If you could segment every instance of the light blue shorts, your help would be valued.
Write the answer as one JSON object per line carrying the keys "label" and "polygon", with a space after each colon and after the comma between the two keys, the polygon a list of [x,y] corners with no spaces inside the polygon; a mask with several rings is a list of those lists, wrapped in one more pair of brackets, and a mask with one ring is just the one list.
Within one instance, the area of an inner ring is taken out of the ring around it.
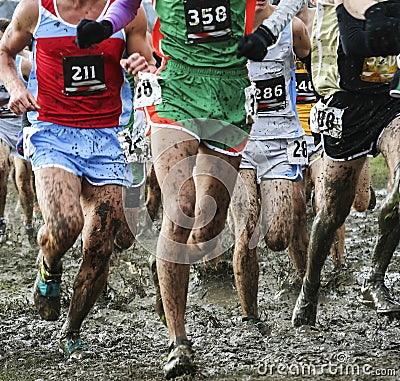
{"label": "light blue shorts", "polygon": [[302,180],[302,166],[299,164],[290,164],[287,152],[288,145],[291,139],[280,139],[276,138],[272,140],[259,140],[250,138],[247,143],[245,150],[242,153],[242,158],[240,166],[240,169],[254,169],[256,173],[257,183],[259,184],[263,181],[275,179],[285,179],[297,182]]}
{"label": "light blue shorts", "polygon": [[133,180],[132,171],[125,162],[122,149],[118,140],[117,133],[125,128],[123,127],[87,129],[74,128],[46,122],[40,122],[32,126],[32,133],[28,141],[24,141],[24,156],[32,162],[33,170],[49,167],[55,167],[63,169],[85,179],[93,185],[101,185],[112,184],[130,186]]}

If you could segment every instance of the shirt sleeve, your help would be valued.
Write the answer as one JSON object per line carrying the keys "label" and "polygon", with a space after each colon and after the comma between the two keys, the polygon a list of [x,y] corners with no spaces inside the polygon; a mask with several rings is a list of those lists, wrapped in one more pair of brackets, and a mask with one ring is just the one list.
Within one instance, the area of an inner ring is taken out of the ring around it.
{"label": "shirt sleeve", "polygon": [[263,24],[272,32],[275,37],[278,37],[279,33],[281,33],[286,26],[300,10],[307,0],[281,0],[277,7],[269,18],[264,20]]}
{"label": "shirt sleeve", "polygon": [[136,16],[141,4],[142,0],[118,0],[113,2],[106,12],[104,19],[108,21],[112,24],[113,32],[114,33],[122,29],[132,21]]}

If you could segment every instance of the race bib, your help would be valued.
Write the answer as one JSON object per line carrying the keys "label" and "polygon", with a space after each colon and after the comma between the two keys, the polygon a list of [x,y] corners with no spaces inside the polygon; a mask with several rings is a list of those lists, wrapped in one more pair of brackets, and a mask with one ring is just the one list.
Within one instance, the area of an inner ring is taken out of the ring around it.
{"label": "race bib", "polygon": [[285,80],[283,76],[278,77],[265,80],[256,81],[257,92],[256,95],[258,106],[258,111],[259,115],[265,114],[271,111],[283,110],[286,106],[286,101]]}
{"label": "race bib", "polygon": [[23,130],[23,150],[24,158],[28,160],[32,156],[36,149],[34,145],[33,145],[31,141],[31,137],[37,132],[40,130],[38,128],[30,127],[24,127]]}
{"label": "race bib", "polygon": [[370,82],[377,83],[375,82],[384,83],[388,83],[392,80],[397,68],[396,56],[389,56],[385,57],[373,57],[365,58],[363,64],[362,72],[360,77],[362,81],[366,82]]}
{"label": "race bib", "polygon": [[139,72],[139,81],[135,90],[134,103],[134,107],[135,109],[158,104],[162,102],[161,90],[161,86],[158,82],[159,77],[152,73]]}
{"label": "race bib", "polygon": [[303,165],[308,164],[308,160],[307,143],[305,138],[301,137],[294,140],[290,141],[287,147],[287,153],[289,164],[298,164]]}
{"label": "race bib", "polygon": [[64,84],[64,88],[63,93],[67,96],[87,96],[99,93],[105,91],[107,88],[105,84],[104,63],[104,56],[101,54],[98,55],[80,56],[63,57],[62,64],[63,64]]}
{"label": "race bib", "polygon": [[311,108],[310,113],[310,127],[312,132],[325,134],[337,139],[341,138],[342,134],[342,118],[344,111],[343,109],[339,109],[334,107],[330,107],[326,105],[320,100]]}
{"label": "race bib", "polygon": [[231,15],[230,0],[206,0],[202,1],[194,0],[184,0],[184,7],[187,35],[187,44],[200,43],[205,43],[215,41],[226,40],[230,38],[232,34],[232,28]]}
{"label": "race bib", "polygon": [[316,102],[316,97],[314,91],[313,86],[308,74],[305,72],[296,72],[295,77],[296,75],[296,104],[307,104]]}
{"label": "race bib", "polygon": [[246,118],[246,122],[247,124],[251,124],[256,122],[258,117],[257,112],[257,101],[256,97],[257,89],[254,83],[252,83],[252,84],[244,89],[245,93],[245,102]]}
{"label": "race bib", "polygon": [[148,139],[143,135],[136,135],[133,140],[130,132],[127,128],[118,133],[118,139],[122,148],[126,164],[136,162],[141,163],[145,163],[151,160],[151,154],[150,143]]}

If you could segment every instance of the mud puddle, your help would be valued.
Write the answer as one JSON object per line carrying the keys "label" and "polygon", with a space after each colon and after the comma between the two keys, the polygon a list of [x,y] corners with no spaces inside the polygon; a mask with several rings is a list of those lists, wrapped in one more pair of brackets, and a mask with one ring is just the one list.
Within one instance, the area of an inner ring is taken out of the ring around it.
{"label": "mud puddle", "polygon": [[[336,272],[329,259],[324,272],[324,285],[321,295],[316,329],[303,328],[293,329],[290,322],[293,307],[300,287],[285,253],[273,253],[260,244],[259,256],[261,268],[260,275],[259,302],[263,322],[256,324],[243,324],[229,263],[222,264],[221,271],[206,275],[202,271],[192,269],[187,312],[188,335],[193,342],[200,371],[195,379],[221,381],[287,379],[301,380],[308,378],[323,380],[400,380],[400,322],[377,317],[375,312],[360,304],[360,287],[367,272],[376,232],[376,209],[371,213],[352,213],[347,222],[346,249],[346,267]],[[138,246],[123,253],[111,269],[108,288],[84,323],[81,336],[90,346],[90,358],[75,362],[65,362],[58,352],[58,333],[64,320],[71,293],[72,281],[79,262],[79,246],[74,247],[66,256],[64,263],[65,272],[63,282],[63,314],[59,322],[44,322],[39,319],[33,307],[31,291],[35,276],[37,249],[31,249],[21,227],[21,210],[16,207],[15,193],[11,185],[7,208],[9,234],[8,240],[0,249],[0,380],[20,381],[81,380],[117,381],[126,380],[162,380],[162,369],[166,356],[167,333],[162,323],[158,321],[153,307],[154,293],[147,264],[148,253]],[[390,266],[387,284],[400,299],[400,249],[398,248]],[[385,193],[378,192],[378,206]]]}

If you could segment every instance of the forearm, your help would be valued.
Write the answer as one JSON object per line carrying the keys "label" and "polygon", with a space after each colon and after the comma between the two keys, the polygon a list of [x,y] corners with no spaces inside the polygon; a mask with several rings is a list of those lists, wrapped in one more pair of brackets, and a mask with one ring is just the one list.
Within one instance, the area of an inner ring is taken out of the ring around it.
{"label": "forearm", "polygon": [[105,15],[104,20],[108,21],[112,24],[113,32],[114,33],[122,29],[132,21],[136,16],[142,0],[116,0],[110,7],[107,11]]}
{"label": "forearm", "polygon": [[15,58],[9,55],[3,51],[0,51],[0,66],[3,70],[0,70],[0,79],[3,83],[10,95],[17,89],[25,85],[19,80],[16,68]]}
{"label": "forearm", "polygon": [[281,0],[281,1],[275,10],[269,18],[264,20],[263,24],[270,30],[276,38],[279,34],[293,18],[300,10],[307,0]]}
{"label": "forearm", "polygon": [[[378,5],[368,8],[366,12],[366,21],[353,17],[342,4],[336,8],[341,41],[345,54],[349,56],[360,56],[364,57],[375,56],[395,55],[400,53],[399,47],[400,43],[399,35],[400,19],[393,17],[386,17],[385,9],[376,8],[383,5]],[[373,17],[380,16],[377,18],[371,18],[371,10],[378,12]]]}

